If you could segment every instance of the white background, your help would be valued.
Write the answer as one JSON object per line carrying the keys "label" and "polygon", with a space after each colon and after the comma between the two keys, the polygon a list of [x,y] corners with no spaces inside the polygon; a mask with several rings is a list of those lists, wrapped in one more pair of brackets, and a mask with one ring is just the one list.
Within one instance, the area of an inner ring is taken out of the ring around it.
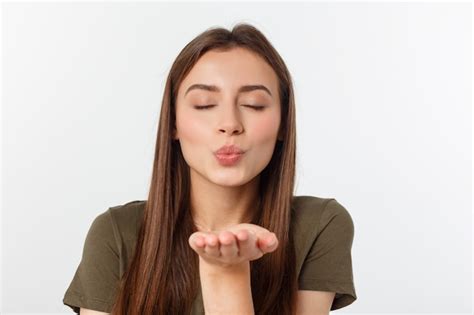
{"label": "white background", "polygon": [[472,300],[472,184],[471,3],[466,3],[227,3],[37,3],[2,3],[2,131],[1,313],[73,313],[61,301],[79,263],[86,234],[94,218],[109,207],[147,198],[160,105],[166,77],[174,58],[189,41],[210,26],[232,27],[237,22],[250,22],[264,33],[283,57],[293,77],[296,96],[297,122],[297,194],[336,198],[350,213],[356,226],[352,251],[355,286],[358,300],[336,313],[470,313]]}

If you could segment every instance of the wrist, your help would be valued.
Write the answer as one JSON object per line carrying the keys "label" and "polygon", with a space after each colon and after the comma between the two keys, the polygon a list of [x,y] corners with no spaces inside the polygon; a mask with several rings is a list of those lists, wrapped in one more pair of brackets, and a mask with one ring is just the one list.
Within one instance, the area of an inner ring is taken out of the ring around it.
{"label": "wrist", "polygon": [[250,265],[249,260],[244,263],[225,267],[209,263],[201,259],[199,261],[200,277],[205,314],[215,315],[216,314],[254,314],[251,286]]}
{"label": "wrist", "polygon": [[199,265],[200,273],[202,274],[204,273],[209,276],[216,276],[220,277],[224,275],[234,275],[232,274],[239,275],[246,274],[250,275],[250,261],[245,261],[241,263],[227,266],[213,264],[208,262],[201,257],[199,257]]}

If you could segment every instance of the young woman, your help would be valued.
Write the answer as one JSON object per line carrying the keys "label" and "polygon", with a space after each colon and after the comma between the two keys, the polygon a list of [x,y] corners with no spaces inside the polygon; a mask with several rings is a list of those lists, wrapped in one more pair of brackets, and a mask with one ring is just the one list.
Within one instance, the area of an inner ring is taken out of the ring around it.
{"label": "young woman", "polygon": [[351,304],[356,298],[352,273],[351,250],[355,228],[350,214],[336,199],[293,195],[295,170],[296,135],[294,94],[290,74],[281,57],[261,32],[249,24],[238,24],[231,31],[221,28],[210,28],[187,44],[173,63],[166,84],[161,108],[152,178],[147,201],[134,201],[110,208],[95,219],[87,235],[80,264],[63,300],[64,304],[83,314],[201,314],[324,314]]}

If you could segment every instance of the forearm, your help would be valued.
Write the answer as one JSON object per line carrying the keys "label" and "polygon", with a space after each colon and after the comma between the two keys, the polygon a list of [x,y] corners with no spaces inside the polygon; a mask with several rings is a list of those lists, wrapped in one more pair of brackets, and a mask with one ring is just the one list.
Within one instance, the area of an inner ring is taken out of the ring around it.
{"label": "forearm", "polygon": [[224,268],[211,265],[200,258],[199,266],[200,276],[204,307],[206,315],[220,315],[243,314],[254,315],[254,310],[251,290],[250,267],[249,262],[235,267]]}

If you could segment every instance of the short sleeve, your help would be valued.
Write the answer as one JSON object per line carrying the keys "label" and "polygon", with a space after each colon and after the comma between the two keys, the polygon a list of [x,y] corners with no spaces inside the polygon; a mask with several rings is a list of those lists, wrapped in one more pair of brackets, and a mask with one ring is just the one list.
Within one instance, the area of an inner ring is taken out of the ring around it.
{"label": "short sleeve", "polygon": [[318,233],[303,263],[298,281],[300,290],[304,290],[327,291],[336,293],[330,310],[335,310],[346,306],[352,303],[357,299],[353,277],[351,251],[354,235],[354,223],[348,211],[335,199],[331,199],[326,205],[322,212],[319,224]]}
{"label": "short sleeve", "polygon": [[119,256],[118,247],[115,239],[112,218],[109,209],[96,217],[91,225],[87,234],[83,248],[82,257],[72,280],[64,295],[63,304],[69,306],[74,312],[79,314],[80,307],[103,312],[111,312],[114,295],[119,278]]}

